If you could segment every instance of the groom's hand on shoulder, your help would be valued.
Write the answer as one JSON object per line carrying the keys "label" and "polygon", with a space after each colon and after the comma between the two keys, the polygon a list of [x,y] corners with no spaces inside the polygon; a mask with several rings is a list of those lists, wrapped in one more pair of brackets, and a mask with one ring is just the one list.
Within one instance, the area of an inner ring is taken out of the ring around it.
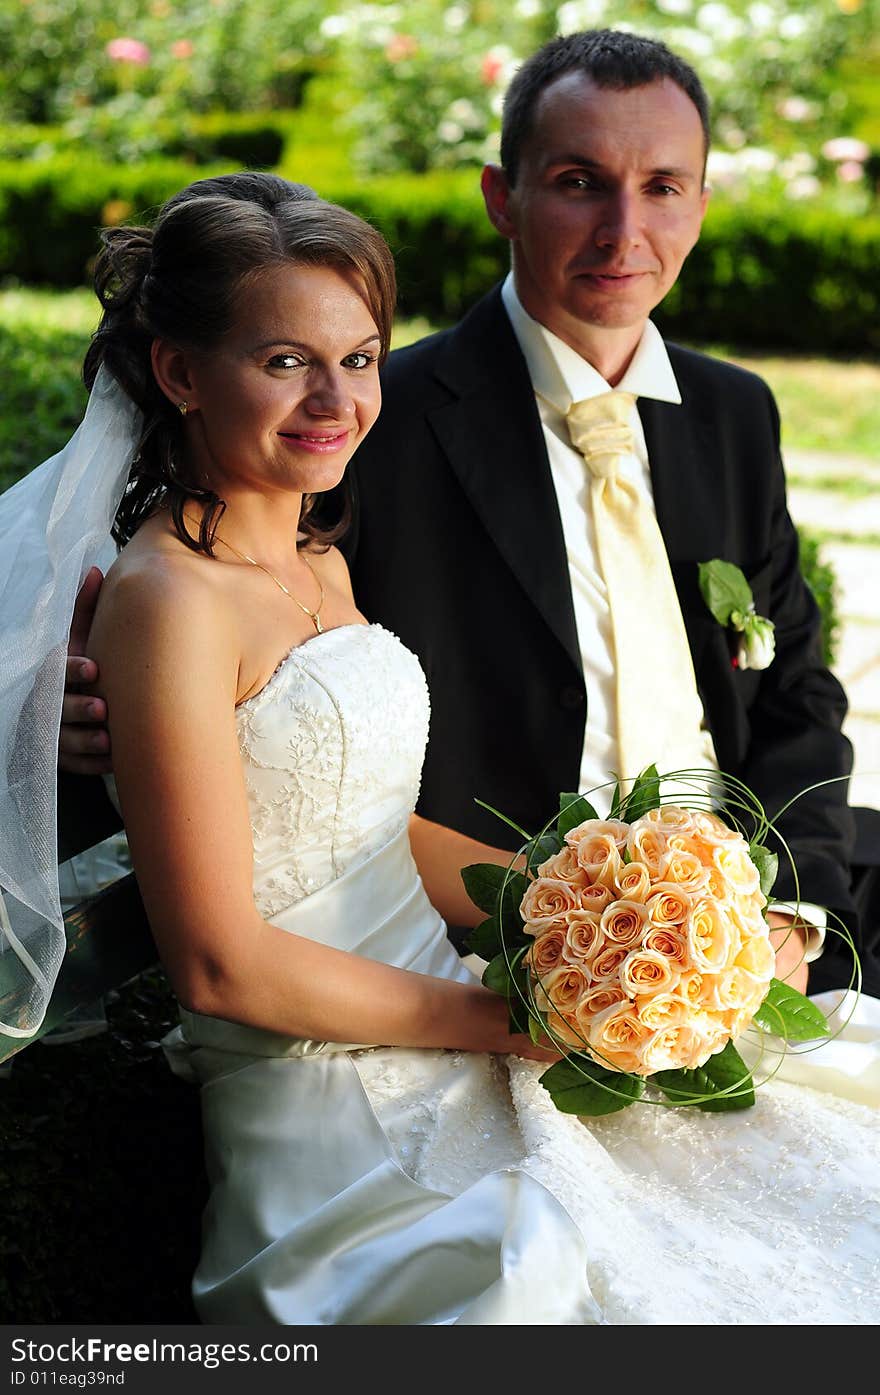
{"label": "groom's hand on shoulder", "polygon": [[59,768],[67,773],[95,775],[109,773],[112,769],[109,733],[106,726],[107,708],[104,700],[80,690],[97,682],[98,664],[84,656],[103,577],[99,569],[94,566],[88,573],[78,594],[71,623],[59,739]]}

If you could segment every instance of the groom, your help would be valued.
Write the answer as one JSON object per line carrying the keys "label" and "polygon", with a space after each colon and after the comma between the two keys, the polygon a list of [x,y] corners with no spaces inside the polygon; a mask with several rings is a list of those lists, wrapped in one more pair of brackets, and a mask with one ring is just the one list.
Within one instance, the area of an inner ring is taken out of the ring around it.
{"label": "groom", "polygon": [[[634,393],[632,478],[652,502],[663,535],[694,664],[701,706],[720,767],[752,786],[771,815],[805,786],[850,773],[851,751],[839,728],[846,709],[843,691],[821,662],[818,612],[799,572],[797,535],[786,510],[776,407],[765,383],[739,369],[664,343],[648,317],[674,284],[699,233],[706,207],[707,99],[695,72],[661,45],[630,34],[594,30],[552,40],[518,70],[504,104],[500,165],[487,165],[481,183],[489,219],[511,246],[513,272],[452,329],[392,355],[384,373],[384,411],[355,459],[356,523],[349,554],[355,592],[364,613],[393,629],[422,658],[432,695],[431,738],[422,783],[421,812],[490,842],[505,841],[505,828],[472,801],[478,795],[531,832],[550,818],[559,791],[591,788],[616,768],[613,647],[582,459],[565,428],[567,406],[617,387]],[[844,780],[801,798],[780,824],[798,864],[801,899],[850,917],[849,866],[853,830]],[[776,659],[764,673],[734,668],[729,635],[713,618],[698,592],[698,563],[718,557],[739,565],[750,582],[757,610],[776,624]],[[847,980],[849,961],[831,935],[810,986]],[[652,673],[644,674],[644,721],[652,717]],[[796,894],[782,858],[778,895]],[[690,746],[707,748],[696,717]]]}
{"label": "groom", "polygon": [[[473,802],[479,796],[532,832],[549,818],[559,791],[590,788],[617,766],[614,653],[607,596],[598,562],[584,464],[564,426],[569,404],[617,388],[633,393],[631,479],[656,511],[692,656],[698,691],[690,741],[719,765],[755,789],[771,816],[805,786],[849,774],[852,753],[840,730],[846,704],[842,689],[821,663],[818,611],[799,573],[797,536],[786,510],[775,403],[765,385],[750,374],[663,342],[648,317],[674,284],[699,232],[706,205],[707,99],[688,65],[654,41],[611,31],[590,31],[549,42],[517,72],[505,103],[500,164],[486,167],[482,183],[488,216],[512,249],[512,273],[452,329],[391,355],[383,376],[384,412],[355,459],[356,522],[348,548],[356,598],[365,615],[393,630],[420,655],[431,690],[431,733],[419,808],[425,816],[495,844],[505,842],[506,828]],[[852,829],[843,780],[799,799],[780,824],[799,866],[801,899],[852,917],[849,881]],[[698,563],[718,557],[739,565],[750,581],[757,611],[776,622],[776,658],[763,673],[734,668],[729,634],[712,618],[698,591]],[[811,975],[810,988],[848,980],[848,962],[831,944]],[[84,738],[72,728],[62,734],[72,769]],[[784,951],[795,963],[810,932],[798,928]],[[652,711],[652,673],[644,678],[645,721]],[[780,896],[795,894],[783,863]]]}

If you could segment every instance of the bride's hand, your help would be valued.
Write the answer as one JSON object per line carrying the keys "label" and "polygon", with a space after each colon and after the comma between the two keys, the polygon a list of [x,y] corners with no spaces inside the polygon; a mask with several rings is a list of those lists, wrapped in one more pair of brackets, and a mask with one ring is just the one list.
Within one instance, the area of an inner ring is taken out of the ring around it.
{"label": "bride's hand", "polygon": [[524,1058],[552,1065],[562,1059],[562,1055],[552,1044],[548,1038],[544,1038],[547,1042],[547,1048],[534,1044],[528,1034],[511,1034],[509,1038],[510,1044],[508,1049],[510,1054],[515,1054]]}

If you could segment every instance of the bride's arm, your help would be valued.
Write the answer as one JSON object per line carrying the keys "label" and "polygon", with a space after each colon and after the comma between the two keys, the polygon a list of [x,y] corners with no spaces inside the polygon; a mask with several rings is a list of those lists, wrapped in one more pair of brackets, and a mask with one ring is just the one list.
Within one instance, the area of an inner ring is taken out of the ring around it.
{"label": "bride's arm", "polygon": [[116,779],[139,886],[161,956],[177,996],[192,1010],[288,1035],[327,1040],[503,1052],[512,1050],[540,1059],[554,1059],[536,1050],[526,1037],[509,1036],[505,1000],[480,986],[442,980],[376,963],[286,932],[261,918],[252,898],[252,838],[234,715],[240,646],[235,622],[222,612],[212,588],[175,563],[152,559],[148,575],[124,574],[107,587],[93,633],[92,656],[98,661],[109,712]]}
{"label": "bride's arm", "polygon": [[486,913],[478,909],[466,894],[461,877],[461,869],[470,864],[484,862],[521,869],[524,860],[503,849],[484,844],[454,830],[414,814],[410,819],[409,834],[413,854],[430,900],[450,925],[475,926],[485,918]]}

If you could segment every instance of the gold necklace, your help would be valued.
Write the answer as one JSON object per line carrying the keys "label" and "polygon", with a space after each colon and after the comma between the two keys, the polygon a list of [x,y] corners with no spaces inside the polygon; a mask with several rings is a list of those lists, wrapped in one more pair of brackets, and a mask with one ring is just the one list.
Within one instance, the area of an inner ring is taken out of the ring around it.
{"label": "gold necklace", "polygon": [[[312,621],[317,634],[325,632],[319,616],[325,597],[323,584],[306,557],[302,558],[318,585],[320,593],[319,603],[315,610],[310,609],[295,597],[286,585],[263,564],[240,551],[217,533],[213,537],[219,541],[241,559],[266,573],[284,594],[298,606]],[[190,523],[195,521],[184,515]]]}

